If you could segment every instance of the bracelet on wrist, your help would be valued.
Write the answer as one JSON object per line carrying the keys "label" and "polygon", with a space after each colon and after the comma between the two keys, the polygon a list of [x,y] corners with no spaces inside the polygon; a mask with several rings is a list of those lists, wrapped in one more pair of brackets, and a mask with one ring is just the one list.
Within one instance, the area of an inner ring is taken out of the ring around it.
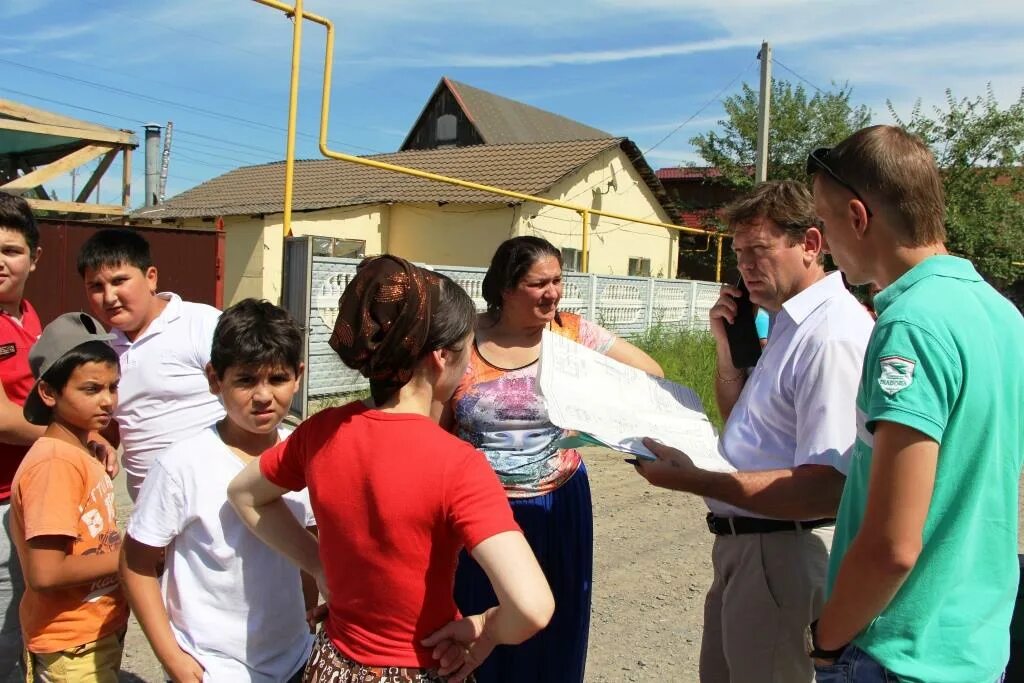
{"label": "bracelet on wrist", "polygon": [[745,378],[745,374],[741,371],[735,378],[727,378],[723,377],[717,366],[715,372],[717,380],[723,383],[728,384],[735,383],[740,381]]}

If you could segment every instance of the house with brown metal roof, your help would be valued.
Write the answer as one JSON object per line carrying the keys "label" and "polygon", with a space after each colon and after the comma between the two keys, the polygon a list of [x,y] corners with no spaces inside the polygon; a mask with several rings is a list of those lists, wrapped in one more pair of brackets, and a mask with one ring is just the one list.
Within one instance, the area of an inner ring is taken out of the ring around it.
{"label": "house with brown metal roof", "polygon": [[[368,158],[595,209],[677,224],[681,219],[665,189],[634,143],[557,115],[447,79],[442,79],[398,152]],[[487,266],[496,246],[512,235],[543,235],[562,250],[567,269],[578,269],[583,227],[578,213],[333,159],[296,161],[292,224],[293,234],[315,236],[315,250],[324,255],[365,256],[388,252],[425,264]],[[250,296],[279,300],[281,287],[284,163],[278,162],[234,169],[157,205],[136,211],[132,220],[195,227],[221,222],[226,232],[225,304]],[[672,277],[676,271],[679,238],[674,230],[597,216],[591,216],[590,272]]]}

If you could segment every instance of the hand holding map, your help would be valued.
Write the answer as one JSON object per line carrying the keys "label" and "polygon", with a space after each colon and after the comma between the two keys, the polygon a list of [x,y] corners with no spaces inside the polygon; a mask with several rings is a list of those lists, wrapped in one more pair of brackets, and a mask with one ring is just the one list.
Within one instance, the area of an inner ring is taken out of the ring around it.
{"label": "hand holding map", "polygon": [[544,397],[552,423],[564,429],[580,432],[566,446],[591,444],[602,445],[652,461],[655,457],[641,442],[645,436],[685,452],[699,468],[717,471],[736,471],[719,455],[716,436],[699,398],[692,389],[660,378],[656,378],[546,330],[542,340],[539,375],[539,389]]}

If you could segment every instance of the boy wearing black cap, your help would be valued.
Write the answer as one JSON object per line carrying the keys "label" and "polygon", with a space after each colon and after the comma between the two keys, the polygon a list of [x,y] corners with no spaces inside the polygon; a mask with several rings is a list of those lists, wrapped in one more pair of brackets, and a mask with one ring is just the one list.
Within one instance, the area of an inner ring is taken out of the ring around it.
{"label": "boy wearing black cap", "polygon": [[35,383],[24,404],[24,417],[32,424],[47,426],[44,433],[32,446],[13,477],[11,528],[27,586],[19,609],[24,641],[41,680],[81,681],[116,682],[129,610],[116,576],[121,539],[116,524],[113,485],[102,464],[93,455],[89,445],[92,433],[106,428],[117,405],[118,357],[107,342],[112,338],[95,319],[83,313],[66,313],[48,325],[28,355]]}

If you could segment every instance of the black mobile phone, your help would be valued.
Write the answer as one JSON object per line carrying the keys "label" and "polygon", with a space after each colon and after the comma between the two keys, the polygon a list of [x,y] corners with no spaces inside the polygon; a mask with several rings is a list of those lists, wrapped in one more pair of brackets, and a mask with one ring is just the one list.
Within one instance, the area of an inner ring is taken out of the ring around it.
{"label": "black mobile phone", "polygon": [[754,307],[750,299],[749,292],[741,276],[736,286],[742,291],[741,296],[735,299],[737,306],[737,311],[733,324],[725,323],[725,327],[730,348],[730,354],[734,366],[738,368],[749,368],[755,366],[762,353],[760,341],[756,329]]}

